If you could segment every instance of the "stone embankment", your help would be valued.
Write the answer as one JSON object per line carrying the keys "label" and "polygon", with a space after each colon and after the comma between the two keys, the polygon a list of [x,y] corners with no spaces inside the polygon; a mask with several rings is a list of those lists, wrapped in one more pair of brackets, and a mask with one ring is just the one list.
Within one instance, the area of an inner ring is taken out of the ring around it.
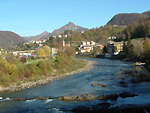
{"label": "stone embankment", "polygon": [[69,75],[75,74],[78,73],[85,71],[88,71],[93,68],[93,64],[96,62],[92,61],[86,60],[87,61],[87,65],[83,68],[76,70],[78,71],[72,71],[74,72],[67,73],[60,75],[45,77],[42,78],[42,79],[35,81],[31,82],[27,82],[23,83],[23,81],[20,85],[16,86],[18,85],[14,85],[7,87],[0,87],[0,92],[9,91],[16,91],[24,89],[33,87],[40,84],[44,84],[54,80],[58,80],[63,78]]}

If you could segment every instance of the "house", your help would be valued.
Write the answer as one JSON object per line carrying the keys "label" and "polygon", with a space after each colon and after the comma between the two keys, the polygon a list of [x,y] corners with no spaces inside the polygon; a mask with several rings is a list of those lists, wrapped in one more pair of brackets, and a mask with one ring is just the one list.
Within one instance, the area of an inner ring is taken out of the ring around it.
{"label": "house", "polygon": [[102,48],[103,50],[104,46],[100,44],[98,47],[100,47],[101,50]]}
{"label": "house", "polygon": [[94,45],[93,46],[97,44],[93,41],[92,42],[91,40],[90,45]]}
{"label": "house", "polygon": [[62,38],[62,35],[58,35],[59,38]]}
{"label": "house", "polygon": [[118,49],[117,50],[114,54],[116,55],[120,53],[122,50],[123,52],[123,41],[119,42],[114,42],[114,46]]}
{"label": "house", "polygon": [[[109,41],[107,44],[109,54],[113,55],[112,54],[118,55],[116,54],[119,54],[122,50],[123,52],[123,41],[119,42]],[[116,52],[114,52],[114,47],[116,47]]]}
{"label": "house", "polygon": [[36,50],[32,50],[28,51],[16,51],[12,52],[14,56],[18,56],[16,55],[19,54],[21,58],[23,56],[29,57],[33,54],[31,53],[35,51]]}
{"label": "house", "polygon": [[42,43],[45,43],[47,39],[42,39]]}
{"label": "house", "polygon": [[89,52],[93,51],[93,47],[95,47],[96,43],[93,41],[86,41],[88,42],[82,41],[80,46],[79,47],[80,52],[83,53],[85,52]]}
{"label": "house", "polygon": [[112,36],[107,38],[110,40],[113,40],[118,39],[114,36]]}
{"label": "house", "polygon": [[51,48],[51,52],[52,56],[55,56],[57,53],[58,52],[58,48]]}
{"label": "house", "polygon": [[87,45],[91,45],[91,43],[89,42],[87,42]]}
{"label": "house", "polygon": [[67,38],[69,36],[67,35],[63,35]]}
{"label": "house", "polygon": [[70,47],[70,44],[65,44],[65,47]]}
{"label": "house", "polygon": [[36,40],[38,41],[32,41],[32,43],[41,44],[43,42],[40,40]]}
{"label": "house", "polygon": [[84,41],[83,40],[81,45],[84,45],[82,46],[86,45],[86,42]]}
{"label": "house", "polygon": [[30,43],[26,42],[28,43],[23,43],[23,45],[28,45]]}
{"label": "house", "polygon": [[42,47],[44,45],[42,44],[38,44],[39,47]]}
{"label": "house", "polygon": [[56,36],[54,35],[51,37],[56,38]]}

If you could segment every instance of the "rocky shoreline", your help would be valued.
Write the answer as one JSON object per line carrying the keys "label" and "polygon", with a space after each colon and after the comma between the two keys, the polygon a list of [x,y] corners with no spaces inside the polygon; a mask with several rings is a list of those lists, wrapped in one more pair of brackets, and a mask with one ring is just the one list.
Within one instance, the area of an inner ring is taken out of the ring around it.
{"label": "rocky shoreline", "polygon": [[40,84],[44,84],[50,82],[54,80],[58,80],[70,75],[78,73],[85,71],[88,71],[93,68],[93,64],[96,62],[92,61],[86,60],[87,61],[87,65],[83,68],[76,70],[78,71],[72,71],[74,72],[67,73],[60,75],[47,77],[43,77],[42,79],[36,81],[30,82],[22,83],[19,85],[18,86],[16,85],[11,86],[7,87],[0,87],[0,93],[8,91],[16,91],[23,90],[24,89],[33,87]]}

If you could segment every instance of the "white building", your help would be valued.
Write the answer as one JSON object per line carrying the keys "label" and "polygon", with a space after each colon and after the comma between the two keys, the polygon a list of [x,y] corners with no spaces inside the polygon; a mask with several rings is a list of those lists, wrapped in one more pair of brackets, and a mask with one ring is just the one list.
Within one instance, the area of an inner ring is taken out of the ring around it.
{"label": "white building", "polygon": [[38,41],[34,41],[31,43],[41,44],[43,42],[40,40],[36,40]]}
{"label": "white building", "polygon": [[51,52],[53,56],[57,54],[58,50],[58,48],[51,48]]}
{"label": "white building", "polygon": [[87,52],[91,52],[92,51],[94,46],[96,46],[96,43],[93,41],[86,41],[88,42],[82,41],[81,45],[79,47],[80,52],[82,53]]}
{"label": "white building", "polygon": [[58,35],[59,38],[62,38],[62,35]]}
{"label": "white building", "polygon": [[86,42],[84,41],[82,41],[82,45],[86,45]]}

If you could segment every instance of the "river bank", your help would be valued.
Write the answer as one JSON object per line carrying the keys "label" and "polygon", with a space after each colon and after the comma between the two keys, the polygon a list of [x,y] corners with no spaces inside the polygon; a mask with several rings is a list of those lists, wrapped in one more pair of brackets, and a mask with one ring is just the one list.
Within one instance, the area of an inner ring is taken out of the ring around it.
{"label": "river bank", "polygon": [[72,72],[66,73],[60,75],[45,77],[45,76],[41,79],[36,81],[30,82],[25,82],[24,84],[22,81],[20,85],[18,85],[14,84],[14,85],[7,87],[2,87],[1,85],[0,89],[0,93],[2,93],[8,91],[16,91],[23,90],[24,89],[33,87],[40,84],[45,84],[54,80],[58,80],[70,75],[78,73],[85,71],[88,71],[93,68],[93,64],[96,63],[94,61],[86,60],[87,63],[85,67]]}
{"label": "river bank", "polygon": [[[118,113],[119,112],[124,113],[125,110],[130,111],[137,109],[140,111],[147,110],[145,111],[149,112],[149,108],[150,100],[149,101],[150,95],[150,82],[141,81],[136,83],[131,81],[133,79],[132,76],[136,79],[133,74],[139,73],[143,71],[139,65],[135,67],[137,70],[134,69],[134,63],[125,61],[105,59],[91,58],[89,60],[96,62],[93,69],[79,73],[64,77],[63,79],[55,80],[46,84],[42,85],[38,85],[35,87],[25,89],[25,90],[10,92],[1,93],[0,98],[1,98],[0,107],[0,112],[4,113],[9,113],[32,112],[36,113],[45,112],[54,112],[52,113],[61,112],[71,113],[76,112],[102,112],[106,113],[106,111],[114,112]],[[107,85],[106,87],[102,87],[101,84]],[[98,85],[92,85],[96,83]],[[131,107],[132,108],[126,108]]]}

